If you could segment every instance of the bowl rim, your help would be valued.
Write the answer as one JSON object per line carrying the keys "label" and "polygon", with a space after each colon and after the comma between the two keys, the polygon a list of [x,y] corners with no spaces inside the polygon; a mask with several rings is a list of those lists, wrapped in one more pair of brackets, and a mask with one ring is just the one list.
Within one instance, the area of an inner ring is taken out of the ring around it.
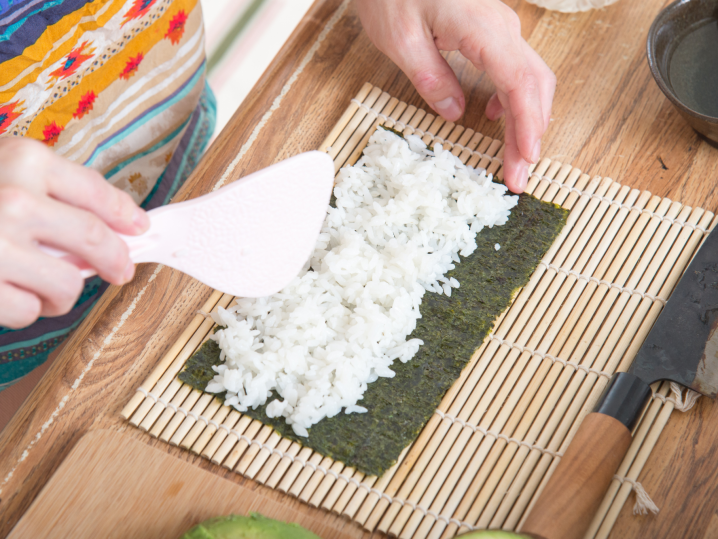
{"label": "bowl rim", "polygon": [[664,79],[657,65],[655,54],[653,49],[658,31],[664,25],[666,21],[673,12],[685,5],[697,0],[676,0],[662,9],[653,21],[649,30],[646,42],[646,50],[649,67],[654,79],[665,96],[680,110],[698,119],[711,123],[718,123],[718,117],[708,115],[698,112],[687,105],[677,97],[673,90]]}

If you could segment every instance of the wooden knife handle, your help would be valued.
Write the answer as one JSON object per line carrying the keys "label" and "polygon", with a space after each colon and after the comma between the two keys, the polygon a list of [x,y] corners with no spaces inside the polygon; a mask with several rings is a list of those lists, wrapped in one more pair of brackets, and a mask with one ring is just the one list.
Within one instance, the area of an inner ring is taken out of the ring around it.
{"label": "wooden knife handle", "polygon": [[537,539],[582,539],[606,492],[617,469],[625,455],[631,442],[631,434],[627,427],[617,419],[594,411],[586,416],[567,450],[541,494],[524,525],[521,532]]}
{"label": "wooden knife handle", "polygon": [[631,443],[631,433],[651,393],[650,386],[634,375],[621,372],[613,376],[593,412],[585,417],[572,441],[529,514],[521,532],[537,539],[582,539],[603,499],[613,478]]}

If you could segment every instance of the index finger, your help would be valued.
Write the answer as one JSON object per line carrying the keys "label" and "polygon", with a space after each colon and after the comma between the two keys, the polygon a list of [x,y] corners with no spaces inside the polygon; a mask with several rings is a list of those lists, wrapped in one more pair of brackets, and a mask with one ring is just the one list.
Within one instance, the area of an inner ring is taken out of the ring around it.
{"label": "index finger", "polygon": [[0,149],[3,165],[0,169],[0,183],[7,185],[15,185],[39,196],[47,195],[59,201],[93,213],[117,232],[134,235],[144,232],[150,224],[145,211],[138,207],[129,195],[109,184],[99,172],[72,162],[58,155],[38,141],[22,138],[1,141]]}
{"label": "index finger", "polygon": [[57,200],[94,213],[116,232],[132,235],[141,234],[149,227],[149,220],[145,211],[136,204],[128,194],[110,184],[99,172],[56,156],[57,161],[56,166],[47,177],[48,194]]}
{"label": "index finger", "polygon": [[525,55],[520,34],[516,22],[511,22],[517,16],[513,13],[503,25],[491,25],[490,35],[482,34],[480,42],[474,37],[460,52],[477,66],[482,66],[495,84],[500,102],[504,109],[510,109],[516,123],[516,139],[519,152],[526,161],[536,162],[538,158],[540,137],[545,130],[545,126],[538,79]]}

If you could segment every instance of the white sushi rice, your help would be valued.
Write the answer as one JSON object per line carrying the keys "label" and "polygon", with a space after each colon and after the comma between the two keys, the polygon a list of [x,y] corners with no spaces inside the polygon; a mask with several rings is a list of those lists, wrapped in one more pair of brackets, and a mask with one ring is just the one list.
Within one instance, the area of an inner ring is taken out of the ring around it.
{"label": "white sushi rice", "polygon": [[371,138],[358,164],[340,170],[335,187],[336,207],[330,209],[308,267],[278,294],[258,299],[238,299],[237,304],[212,316],[222,328],[211,337],[219,343],[224,364],[213,367],[217,374],[205,389],[209,392],[227,392],[226,403],[242,412],[266,403],[275,391],[278,396],[265,408],[270,417],[283,416],[298,436],[307,436],[309,427],[342,411],[359,414],[367,410],[358,404],[369,384],[381,377],[394,377],[391,365],[396,360],[410,361],[424,342],[408,338],[420,317],[419,307],[425,291],[448,295],[461,284],[456,279],[444,277],[462,257],[470,255],[476,248],[475,236],[485,226],[504,225],[519,197],[506,195],[507,187],[492,182],[483,170],[472,170],[438,144],[431,153],[416,135],[404,139],[380,128]]}

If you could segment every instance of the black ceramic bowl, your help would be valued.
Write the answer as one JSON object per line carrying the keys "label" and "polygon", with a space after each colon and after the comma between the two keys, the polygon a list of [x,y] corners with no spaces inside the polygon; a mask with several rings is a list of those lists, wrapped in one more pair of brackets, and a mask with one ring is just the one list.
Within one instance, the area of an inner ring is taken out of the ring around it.
{"label": "black ceramic bowl", "polygon": [[652,74],[661,90],[695,130],[709,139],[714,145],[718,144],[718,0],[677,0],[660,12],[649,30],[647,42],[647,57]]}

